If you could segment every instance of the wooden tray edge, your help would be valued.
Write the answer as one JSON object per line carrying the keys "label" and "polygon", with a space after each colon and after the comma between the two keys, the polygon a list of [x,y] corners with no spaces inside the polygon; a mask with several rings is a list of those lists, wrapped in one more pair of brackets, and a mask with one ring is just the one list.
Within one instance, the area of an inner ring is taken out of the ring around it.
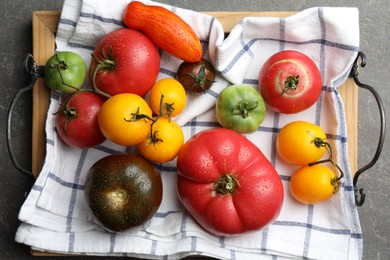
{"label": "wooden tray edge", "polygon": [[[36,82],[33,89],[32,138],[32,174],[37,177],[42,168],[46,152],[46,138],[45,131],[46,115],[48,110],[50,99],[50,93],[43,78],[39,78]],[[55,33],[57,29],[60,13],[59,11],[36,11],[32,13],[33,47],[33,56],[38,65],[44,65],[48,59],[50,57],[54,54],[55,46]]]}

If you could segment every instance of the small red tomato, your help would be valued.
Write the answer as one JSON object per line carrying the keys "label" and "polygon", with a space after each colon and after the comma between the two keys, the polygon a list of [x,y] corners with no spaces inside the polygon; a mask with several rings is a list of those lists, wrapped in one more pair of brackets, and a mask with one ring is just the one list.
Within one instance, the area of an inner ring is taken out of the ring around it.
{"label": "small red tomato", "polygon": [[71,147],[80,148],[88,148],[93,147],[105,141],[105,137],[101,132],[98,125],[98,113],[105,100],[104,98],[90,91],[80,91],[71,95],[60,105],[59,109],[56,113],[55,121],[57,132],[62,140]]}
{"label": "small red tomato", "polygon": [[211,63],[205,59],[202,59],[198,62],[193,63],[189,62],[183,62],[179,67],[177,73],[177,80],[181,83],[188,93],[192,94],[193,93],[205,93],[212,85],[215,81],[215,71]]}
{"label": "small red tomato", "polygon": [[322,80],[320,72],[312,59],[306,55],[298,51],[292,50],[284,50],[273,55],[265,62],[260,71],[259,76],[259,87],[262,95],[267,104],[276,112],[288,114],[297,113],[307,109],[313,105],[319,99],[322,89]]}
{"label": "small red tomato", "polygon": [[104,36],[98,43],[93,52],[89,72],[89,77],[91,85],[103,92],[111,96],[121,93],[132,93],[140,96],[144,96],[154,84],[158,75],[160,67],[160,57],[156,46],[142,33],[128,28],[121,28],[113,31]]}

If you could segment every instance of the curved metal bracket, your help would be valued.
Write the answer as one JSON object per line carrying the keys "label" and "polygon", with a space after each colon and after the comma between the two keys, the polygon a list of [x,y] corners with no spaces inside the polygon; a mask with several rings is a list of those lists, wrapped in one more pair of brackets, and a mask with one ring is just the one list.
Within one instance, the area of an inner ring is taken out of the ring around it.
{"label": "curved metal bracket", "polygon": [[359,64],[358,63],[361,59],[360,66],[365,68],[366,62],[366,58],[363,52],[359,52],[350,73],[350,75],[354,80],[358,87],[368,90],[372,93],[377,103],[379,109],[380,119],[380,132],[379,139],[376,151],[373,158],[369,163],[357,170],[355,174],[353,179],[353,183],[355,194],[355,202],[357,206],[362,206],[365,200],[365,193],[363,188],[358,188],[357,183],[359,176],[364,172],[370,168],[376,163],[380,156],[383,146],[384,142],[386,125],[385,118],[385,113],[384,106],[380,97],[378,93],[374,88],[369,85],[363,83],[359,81],[358,74],[358,68]]}
{"label": "curved metal bracket", "polygon": [[31,54],[27,54],[23,64],[25,71],[29,74],[31,79],[30,84],[23,88],[19,89],[11,101],[8,111],[7,118],[7,125],[6,129],[7,141],[7,146],[10,157],[12,162],[16,169],[17,169],[22,173],[31,177],[33,177],[32,172],[22,167],[16,159],[14,152],[11,145],[11,128],[12,118],[14,107],[17,101],[21,95],[28,91],[32,90],[33,87],[36,80],[41,77],[44,77],[44,66],[38,66]]}

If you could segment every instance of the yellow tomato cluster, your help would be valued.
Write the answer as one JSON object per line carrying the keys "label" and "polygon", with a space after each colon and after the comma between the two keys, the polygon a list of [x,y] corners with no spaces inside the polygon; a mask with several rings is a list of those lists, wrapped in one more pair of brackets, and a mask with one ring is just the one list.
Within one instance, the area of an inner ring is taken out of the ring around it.
{"label": "yellow tomato cluster", "polygon": [[153,162],[160,163],[171,161],[176,157],[181,147],[184,143],[184,135],[180,126],[172,119],[183,111],[186,105],[186,93],[184,88],[176,79],[170,78],[165,78],[156,82],[150,91],[148,101],[140,96],[132,93],[123,93],[112,96],[104,103],[100,110],[98,118],[99,127],[106,138],[116,144],[126,146],[132,146],[136,145],[140,153],[147,159]]}
{"label": "yellow tomato cluster", "polygon": [[[298,201],[304,204],[316,204],[327,200],[333,196],[338,190],[338,181],[340,178],[330,168],[318,163],[329,162],[333,163],[330,144],[326,140],[326,134],[320,127],[312,123],[303,121],[295,121],[284,126],[278,134],[276,142],[277,151],[280,157],[286,162],[293,165],[302,166],[291,175],[290,184],[290,191],[292,196]],[[328,149],[330,152],[330,159],[319,161]]]}

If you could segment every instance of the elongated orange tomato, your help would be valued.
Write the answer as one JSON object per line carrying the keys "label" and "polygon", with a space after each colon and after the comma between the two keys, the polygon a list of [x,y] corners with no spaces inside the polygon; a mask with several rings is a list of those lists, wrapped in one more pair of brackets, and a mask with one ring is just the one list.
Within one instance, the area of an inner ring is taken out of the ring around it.
{"label": "elongated orange tomato", "polygon": [[188,62],[198,62],[202,57],[202,47],[199,38],[191,27],[181,18],[170,10],[160,6],[146,5],[137,1],[132,1],[127,5],[123,17],[124,24],[129,28],[143,32],[147,37],[159,47],[174,56]]}

